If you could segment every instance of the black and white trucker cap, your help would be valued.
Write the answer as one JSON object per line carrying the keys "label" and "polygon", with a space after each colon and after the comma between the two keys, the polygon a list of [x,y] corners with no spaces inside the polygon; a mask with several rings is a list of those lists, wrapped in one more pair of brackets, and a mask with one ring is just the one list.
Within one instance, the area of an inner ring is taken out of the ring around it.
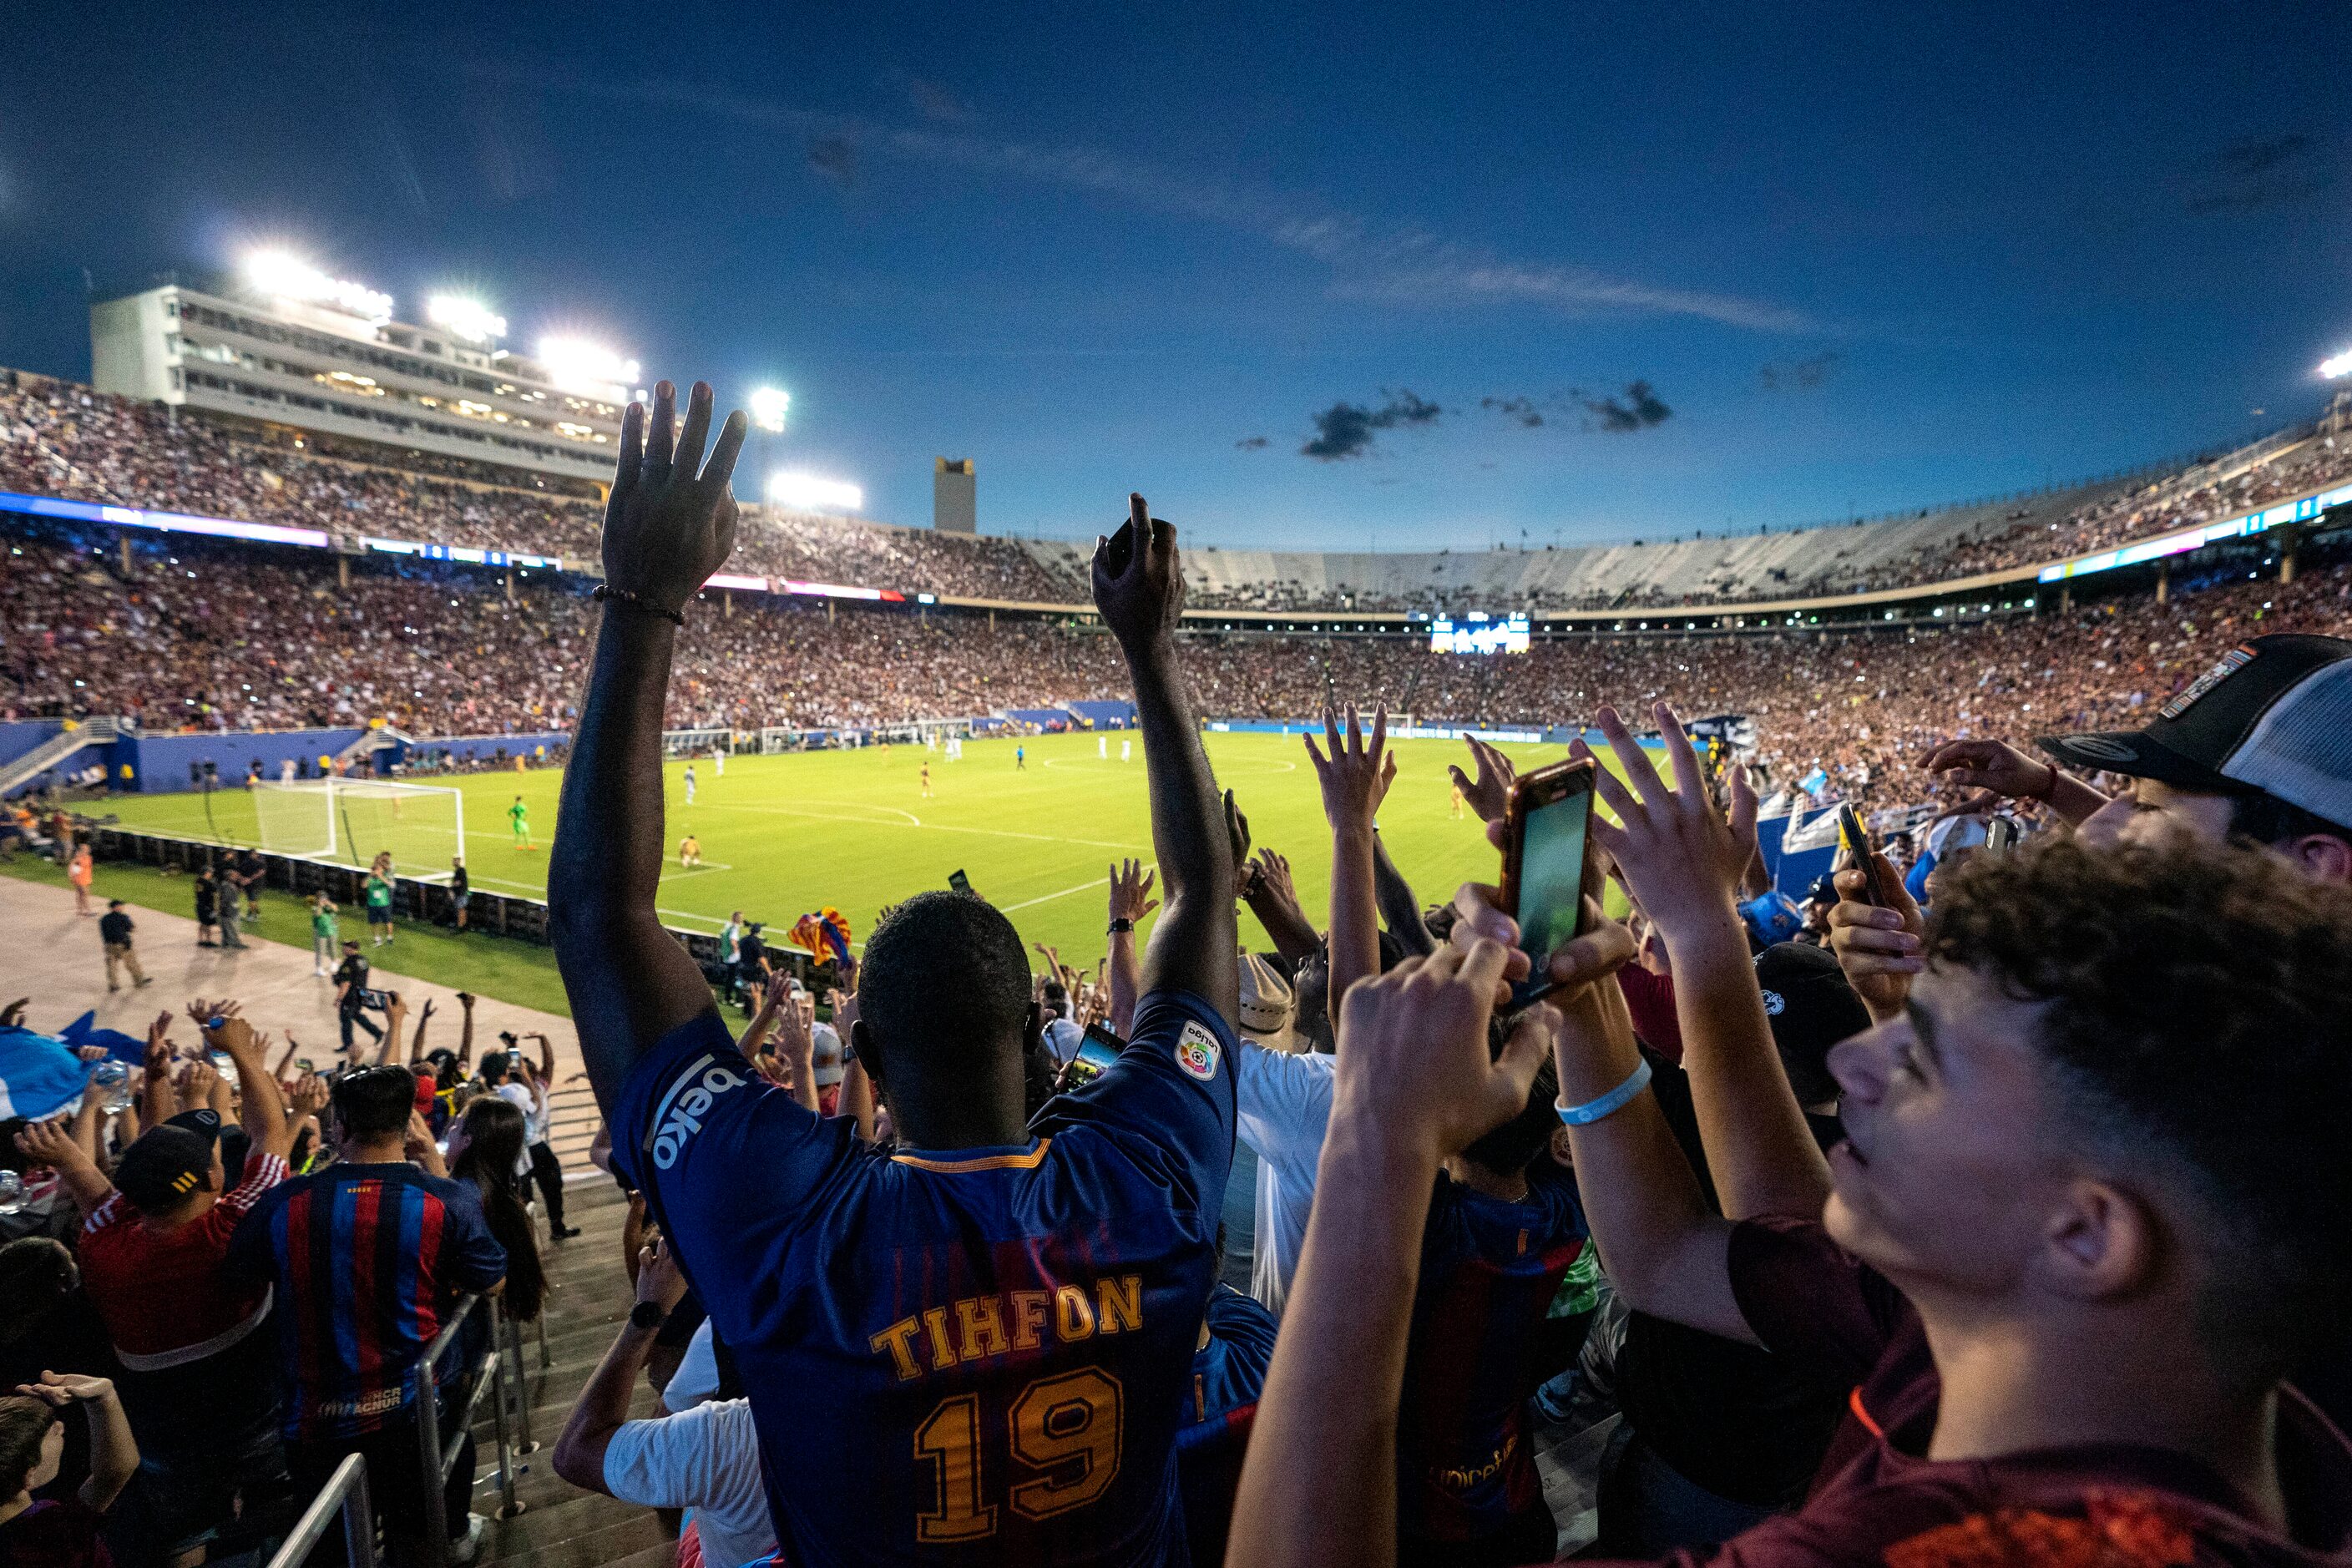
{"label": "black and white trucker cap", "polygon": [[2266,794],[2341,826],[2352,827],[2352,641],[2317,635],[2281,634],[2255,637],[2241,644],[2162,706],[2156,720],[2141,730],[2042,737],[2041,748],[2068,767],[2147,778],[2182,789],[2210,794]]}

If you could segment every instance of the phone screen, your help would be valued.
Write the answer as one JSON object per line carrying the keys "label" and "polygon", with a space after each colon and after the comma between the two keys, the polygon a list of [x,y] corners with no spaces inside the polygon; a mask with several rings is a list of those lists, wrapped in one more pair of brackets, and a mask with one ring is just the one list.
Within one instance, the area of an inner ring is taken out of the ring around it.
{"label": "phone screen", "polygon": [[1075,1056],[1065,1070],[1063,1084],[1064,1089],[1075,1089],[1097,1079],[1118,1058],[1121,1047],[1118,1038],[1097,1025],[1087,1029]]}
{"label": "phone screen", "polygon": [[1591,789],[1580,789],[1528,812],[1519,854],[1517,913],[1523,948],[1533,961],[1528,986],[1539,989],[1544,984],[1544,963],[1551,952],[1576,936],[1580,918],[1587,838],[1593,796]]}
{"label": "phone screen", "polygon": [[958,868],[950,874],[949,885],[951,889],[960,893],[970,893],[972,888],[963,868]]}

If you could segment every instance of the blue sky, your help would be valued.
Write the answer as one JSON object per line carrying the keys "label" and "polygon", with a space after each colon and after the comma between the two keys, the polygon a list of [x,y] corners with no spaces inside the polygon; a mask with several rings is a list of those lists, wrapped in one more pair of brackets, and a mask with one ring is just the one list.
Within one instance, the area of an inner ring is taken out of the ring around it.
{"label": "blue sky", "polygon": [[983,529],[1078,538],[1116,521],[1130,487],[1204,542],[1382,549],[1657,537],[1919,506],[2119,468],[2227,439],[2315,408],[2317,360],[2352,343],[2352,113],[2341,90],[2352,19],[2341,4],[2229,6],[382,6],[46,7],[14,17],[0,64],[0,364],[87,375],[86,278],[103,295],[221,268],[256,239],[283,241],[414,306],[429,289],[467,285],[510,318],[522,343],[551,326],[591,330],[672,377],[709,377],[727,398],[775,380],[795,398],[772,462],[863,483],[874,516],[927,522],[933,456],[976,458]]}

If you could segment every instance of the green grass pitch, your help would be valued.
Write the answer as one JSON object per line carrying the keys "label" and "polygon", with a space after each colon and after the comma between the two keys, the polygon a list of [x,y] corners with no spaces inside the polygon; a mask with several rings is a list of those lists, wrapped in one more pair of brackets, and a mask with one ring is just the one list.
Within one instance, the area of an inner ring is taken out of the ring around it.
{"label": "green grass pitch", "polygon": [[[1088,964],[1104,952],[1108,865],[1116,857],[1152,859],[1141,741],[1110,731],[1102,759],[1092,733],[968,742],[961,763],[913,747],[729,758],[723,779],[706,758],[697,762],[697,804],[685,805],[682,762],[666,764],[667,845],[659,907],[669,924],[712,931],[738,907],[781,936],[798,916],[831,903],[845,912],[862,943],[881,907],[927,889],[943,889],[957,868],[1032,942],[1056,945],[1066,961]],[[1208,733],[1203,740],[1221,786],[1234,790],[1256,843],[1287,855],[1308,916],[1322,925],[1328,906],[1329,844],[1314,773],[1299,736]],[[1383,842],[1425,903],[1444,900],[1465,879],[1494,879],[1499,861],[1474,816],[1453,818],[1446,763],[1468,760],[1461,742],[1398,741],[1399,774],[1381,814]],[[561,775],[551,771],[463,777],[468,870],[477,888],[542,897]],[[200,795],[130,796],[115,805],[126,826],[243,844],[255,841],[255,807],[242,790],[215,793],[209,823]],[[537,849],[516,848],[504,814],[518,791],[527,802]],[[680,869],[676,845],[690,830],[700,839],[706,868]],[[1562,755],[1559,747],[1508,746],[1522,767]],[[1265,947],[1265,933],[1244,914],[1243,941]],[[935,797],[920,798],[919,773],[929,762]],[[1135,740],[1133,761],[1118,761],[1122,739]],[[1015,743],[1026,747],[1026,766],[1015,768]]]}

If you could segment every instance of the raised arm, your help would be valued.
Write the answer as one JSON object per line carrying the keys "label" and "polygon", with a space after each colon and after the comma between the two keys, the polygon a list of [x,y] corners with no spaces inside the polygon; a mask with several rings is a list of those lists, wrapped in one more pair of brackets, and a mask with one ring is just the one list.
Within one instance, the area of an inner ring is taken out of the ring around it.
{"label": "raised arm", "polygon": [[414,1069],[423,1061],[429,1024],[435,1010],[435,1003],[429,995],[425,1000],[419,1011],[415,1028],[412,1034],[407,1064]]}
{"label": "raised arm", "polygon": [[1490,1059],[1488,1023],[1498,982],[1525,957],[1484,942],[1405,963],[1349,992],[1339,1020],[1339,1051],[1313,1212],[1253,1430],[1234,1507],[1227,1563],[1241,1568],[1379,1568],[1396,1560],[1395,1443],[1423,1230],[1439,1163],[1522,1108],[1558,1018],[1540,1005],[1522,1016],[1500,1058]]}
{"label": "raised arm", "polygon": [[1324,718],[1329,756],[1318,748],[1311,731],[1303,740],[1315,769],[1332,839],[1332,866],[1329,910],[1329,992],[1335,1010],[1351,984],[1380,973],[1378,906],[1374,880],[1374,818],[1395,773],[1394,754],[1385,751],[1385,711],[1378,713],[1368,742],[1357,710],[1349,708],[1344,737],[1333,710],[1327,708]]}
{"label": "raised arm", "polygon": [[[1731,1291],[1727,1255],[1731,1224],[1708,1211],[1695,1176],[1652,1093],[1644,1086],[1618,1107],[1569,1126],[1578,1183],[1591,1231],[1612,1284],[1633,1308],[1717,1334],[1753,1342]],[[1561,1018],[1555,1050],[1562,1106],[1600,1107],[1636,1079],[1643,1064],[1620,987],[1604,982],[1635,952],[1631,932],[1601,919],[1588,900],[1589,930],[1551,956],[1549,977],[1566,988],[1556,997]],[[1517,926],[1496,907],[1492,889],[1471,884],[1456,894],[1454,943],[1478,936],[1517,943]]]}
{"label": "raised arm", "polygon": [[[642,1329],[626,1321],[579,1395],[552,1453],[552,1465],[559,1476],[582,1489],[604,1493],[604,1456],[613,1436],[627,1422],[637,1381],[653,1353],[660,1328]],[[687,1285],[666,1245],[658,1242],[639,1253],[635,1285],[637,1303],[653,1302],[667,1314],[683,1297]]]}
{"label": "raised arm", "polygon": [[168,1010],[157,1017],[148,1030],[142,1094],[140,1098],[141,1120],[145,1126],[160,1126],[179,1110],[171,1073],[172,1052],[166,1037],[172,1018]]}
{"label": "raised arm", "polygon": [[695,961],[661,924],[655,904],[665,844],[660,746],[666,695],[684,609],[732,548],[738,513],[729,483],[747,427],[741,413],[730,414],[706,465],[702,459],[713,412],[710,388],[695,384],[682,429],[676,426],[674,387],[657,384],[651,413],[634,402],[625,412],[602,543],[605,579],[596,645],[564,775],[550,872],[550,930],[598,1104],[609,1113],[630,1068],[660,1037],[714,1006],[710,990]]}
{"label": "raised arm", "polygon": [[537,1070],[547,1090],[551,1095],[557,1081],[555,1069],[556,1051],[551,1037],[542,1032],[534,1032],[526,1038],[535,1038],[539,1043],[541,1053]]}
{"label": "raised arm", "polygon": [[86,1150],[59,1121],[28,1123],[15,1138],[16,1151],[27,1159],[54,1169],[85,1219],[113,1194],[114,1189]]}
{"label": "raised arm", "polygon": [[2071,826],[2079,826],[2108,803],[2108,797],[2063,770],[1996,739],[1945,741],[1919,757],[1917,765],[1942,784],[1975,791],[1954,810],[1956,814],[1989,809],[2001,798],[2041,801]]}
{"label": "raised arm", "polygon": [[1146,916],[1160,905],[1150,895],[1156,874],[1133,858],[1109,865],[1108,959],[1109,994],[1109,1028],[1123,1038],[1129,1035],[1139,994],[1139,926]]}
{"label": "raised arm", "polygon": [[1294,966],[1318,952],[1323,938],[1305,914],[1297,898],[1287,858],[1270,847],[1259,848],[1242,881],[1241,896],[1262,924],[1278,954]]}
{"label": "raised arm", "polygon": [[472,993],[461,991],[457,994],[461,1008],[461,1035],[458,1060],[460,1069],[470,1069],[474,1046],[476,997]]}
{"label": "raised arm", "polygon": [[1828,1171],[1779,1059],[1736,900],[1736,889],[1753,852],[1756,800],[1742,773],[1733,776],[1728,814],[1716,808],[1691,743],[1673,710],[1661,703],[1654,709],[1676,781],[1670,790],[1613,709],[1603,707],[1598,719],[1626,783],[1600,769],[1595,787],[1622,826],[1594,817],[1594,840],[1613,858],[1666,946],[1695,1111],[1717,1197],[1727,1216],[1736,1220],[1767,1213],[1818,1217],[1828,1196]]}
{"label": "raised arm", "polygon": [[404,995],[398,992],[387,992],[386,1024],[373,1066],[380,1068],[390,1064],[402,1035],[407,1012]]}
{"label": "raised arm", "polygon": [[224,1018],[219,1027],[205,1031],[205,1044],[226,1054],[236,1068],[242,1104],[238,1117],[254,1150],[285,1159],[291,1148],[294,1130],[278,1081],[265,1068],[266,1039],[256,1033],[243,1017],[231,1014]]}
{"label": "raised arm", "polygon": [[1181,676],[1174,642],[1184,595],[1173,526],[1150,517],[1141,495],[1130,496],[1131,518],[1115,537],[1099,541],[1091,565],[1096,606],[1120,645],[1130,674],[1145,746],[1154,845],[1166,902],[1142,958],[1141,983],[1146,993],[1170,986],[1193,993],[1232,1022],[1238,1016],[1234,858],[1220,798]]}
{"label": "raised arm", "polygon": [[94,1513],[105,1513],[140,1468],[140,1455],[127,1416],[110,1379],[46,1370],[37,1384],[21,1385],[18,1391],[40,1398],[60,1410],[70,1405],[80,1405],[89,1423],[90,1472],[77,1493],[81,1504]]}
{"label": "raised arm", "polygon": [[1394,865],[1377,832],[1374,836],[1373,887],[1382,922],[1411,956],[1425,956],[1433,952],[1436,944],[1423,921],[1421,904],[1412,888]]}

